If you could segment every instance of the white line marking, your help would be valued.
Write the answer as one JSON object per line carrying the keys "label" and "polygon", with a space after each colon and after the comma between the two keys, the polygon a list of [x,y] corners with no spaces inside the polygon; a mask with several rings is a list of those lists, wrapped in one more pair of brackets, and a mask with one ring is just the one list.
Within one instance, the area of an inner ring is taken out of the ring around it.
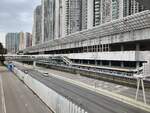
{"label": "white line marking", "polygon": [[5,113],[6,113],[6,109],[5,100],[3,87],[2,78],[0,74],[0,79],[1,91],[2,103],[2,112]]}

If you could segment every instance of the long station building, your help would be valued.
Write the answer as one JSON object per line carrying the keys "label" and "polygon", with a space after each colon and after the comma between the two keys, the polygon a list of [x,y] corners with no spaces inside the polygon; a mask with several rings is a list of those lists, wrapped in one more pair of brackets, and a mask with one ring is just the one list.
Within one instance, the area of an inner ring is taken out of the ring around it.
{"label": "long station building", "polygon": [[[150,11],[145,9],[139,4],[134,1],[136,0],[131,0],[132,2],[125,0],[121,3],[116,0],[105,0],[105,4],[103,0],[95,0],[91,3],[87,0],[87,7],[83,7],[88,9],[87,14],[83,15],[82,14],[80,19],[77,13],[77,18],[71,18],[67,12],[67,17],[72,19],[76,19],[81,21],[84,20],[83,26],[75,25],[75,27],[79,27],[80,29],[77,28],[71,29],[73,23],[71,19],[68,24],[63,24],[71,27],[64,26],[64,30],[66,27],[66,34],[59,36],[63,37],[54,37],[56,33],[50,34],[51,38],[52,39],[38,44],[32,47],[27,48],[23,50],[24,54],[32,54],[30,55],[42,54],[59,55],[68,57],[72,62],[80,64],[87,65],[98,66],[104,68],[111,68],[115,70],[122,69],[134,70],[140,68],[138,67],[144,66],[144,71],[146,74],[150,74]],[[49,39],[50,37],[45,38],[42,34],[42,38]],[[76,12],[72,13],[74,17]],[[94,6],[91,6],[88,3],[92,4]],[[91,10],[91,7],[94,9],[95,10]],[[94,15],[91,18],[90,15]],[[68,0],[66,3],[70,2]],[[72,5],[73,1],[70,3]],[[81,11],[76,11],[79,13]],[[87,18],[82,18],[83,16]],[[81,8],[82,10],[86,9]],[[77,29],[75,33],[75,29]],[[55,29],[52,30],[55,31]],[[54,17],[54,12],[53,15]],[[62,23],[61,26],[62,28]]]}

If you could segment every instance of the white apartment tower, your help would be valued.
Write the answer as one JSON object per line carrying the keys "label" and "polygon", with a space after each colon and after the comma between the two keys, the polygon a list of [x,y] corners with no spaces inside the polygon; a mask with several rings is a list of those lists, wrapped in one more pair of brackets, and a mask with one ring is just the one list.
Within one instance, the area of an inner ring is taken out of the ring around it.
{"label": "white apartment tower", "polygon": [[55,26],[55,0],[42,0],[42,42],[47,42],[45,41],[53,40],[55,35],[55,28],[54,30]]}
{"label": "white apartment tower", "polygon": [[87,9],[88,11],[87,7],[88,8],[87,4],[87,0],[66,0],[66,22],[67,34],[76,33],[74,32],[80,31],[86,29],[87,29],[87,11],[88,13]]}
{"label": "white apartment tower", "polygon": [[32,35],[33,33],[32,44],[32,45],[36,45],[41,43],[42,39],[42,8],[40,4],[39,6],[37,6],[34,12],[34,16],[33,31]]}
{"label": "white apartment tower", "polygon": [[144,7],[138,3],[134,0],[94,0],[94,6],[93,4],[94,10],[93,9],[94,13],[94,15],[93,13],[94,19],[94,23],[93,21],[94,26],[96,26],[104,23],[109,22],[113,20],[128,16],[142,11],[144,10]]}
{"label": "white apartment tower", "polygon": [[55,37],[56,39],[62,37],[64,37],[66,34],[66,27],[65,29],[66,23],[65,24],[66,19],[66,15],[65,17],[66,13],[65,14],[66,10],[66,7],[65,0],[55,0]]}

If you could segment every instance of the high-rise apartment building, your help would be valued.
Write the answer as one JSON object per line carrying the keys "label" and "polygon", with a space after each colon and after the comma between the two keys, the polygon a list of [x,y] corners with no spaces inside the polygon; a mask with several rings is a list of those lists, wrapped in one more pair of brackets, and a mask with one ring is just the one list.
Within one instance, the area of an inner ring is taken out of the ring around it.
{"label": "high-rise apartment building", "polygon": [[63,20],[64,14],[64,9],[65,7],[63,5],[63,0],[55,0],[55,30],[54,37],[57,38],[64,36],[62,35],[64,27],[63,26],[64,23],[63,22],[64,18]]}
{"label": "high-rise apartment building", "polygon": [[17,33],[7,33],[6,36],[6,48],[8,53],[16,54],[14,53],[18,52],[19,48],[19,34]]}
{"label": "high-rise apartment building", "polygon": [[130,15],[140,12],[144,10],[145,10],[144,6],[140,4],[137,2],[135,1],[137,0],[123,0],[123,15],[124,17]]}
{"label": "high-rise apartment building", "polygon": [[55,0],[42,0],[42,42],[47,42],[45,41],[53,40],[55,35],[54,36],[55,32]]}
{"label": "high-rise apartment building", "polygon": [[94,26],[96,26],[107,22],[111,22],[109,21],[124,17],[140,12],[144,10],[144,7],[134,0],[94,0],[94,11],[93,9],[94,13],[94,24],[93,22]]}
{"label": "high-rise apartment building", "polygon": [[111,21],[111,13],[112,15],[111,11],[113,11],[111,9],[112,5],[111,7],[112,3],[112,0],[94,0],[94,24],[93,22],[94,26],[95,26],[99,25],[103,23]]}
{"label": "high-rise apartment building", "polygon": [[34,17],[33,36],[33,43],[37,44],[60,38],[73,33],[87,29],[90,29],[94,27],[116,19],[120,19],[127,16],[144,10],[144,7],[138,3],[134,0],[42,0],[42,5],[37,7],[34,13]]}
{"label": "high-rise apartment building", "polygon": [[82,27],[81,28],[82,30],[87,29],[87,22],[88,8],[88,0],[82,0],[81,4],[82,2],[81,9],[81,16],[82,14],[81,19],[82,17],[81,22]]}
{"label": "high-rise apartment building", "polygon": [[87,0],[66,0],[66,22],[67,30],[67,34],[70,34],[75,32],[80,31],[84,29],[87,29]]}
{"label": "high-rise apartment building", "polygon": [[112,20],[118,19],[119,17],[119,0],[112,0],[112,7],[111,5],[112,9]]}
{"label": "high-rise apartment building", "polygon": [[30,33],[26,32],[24,33],[25,43],[24,41],[25,48],[32,46],[32,35]]}
{"label": "high-rise apartment building", "polygon": [[81,30],[81,0],[66,0],[66,10],[67,8],[66,13],[67,19],[66,17],[67,29],[67,34],[70,34]]}
{"label": "high-rise apartment building", "polygon": [[25,40],[24,36],[24,32],[20,32],[19,35],[19,50],[21,50],[25,49],[25,43],[24,45]]}
{"label": "high-rise apartment building", "polygon": [[31,47],[32,45],[32,35],[29,33],[27,32],[23,33],[25,32],[20,32],[19,35],[19,50],[22,50],[28,48],[26,47]]}
{"label": "high-rise apartment building", "polygon": [[34,12],[34,18],[33,31],[32,35],[33,33],[32,44],[32,45],[36,45],[40,43],[41,43],[42,39],[42,8],[40,4],[39,6],[37,6]]}

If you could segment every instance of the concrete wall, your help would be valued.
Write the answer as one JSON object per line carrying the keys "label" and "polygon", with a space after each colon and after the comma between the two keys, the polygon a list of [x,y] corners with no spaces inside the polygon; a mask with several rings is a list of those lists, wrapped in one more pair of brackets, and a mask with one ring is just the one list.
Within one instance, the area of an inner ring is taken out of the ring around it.
{"label": "concrete wall", "polygon": [[[70,59],[78,59],[93,60],[109,60],[113,61],[111,60],[118,61],[138,61],[142,60],[140,61],[146,60],[143,55],[143,58],[142,55],[144,54],[144,52],[140,53],[141,52],[131,51],[119,51],[117,52],[95,52],[83,53],[79,53],[65,54],[61,54],[62,56],[66,56]],[[140,58],[136,56],[142,56],[140,57]],[[60,57],[60,54],[59,55]]]}
{"label": "concrete wall", "polygon": [[49,88],[40,82],[28,75],[24,73],[16,68],[14,68],[14,74],[15,72],[17,76],[31,89],[42,99],[44,103],[54,111],[54,113],[89,113],[87,112],[83,109],[81,108],[77,105],[64,97],[57,93],[53,90]]}

